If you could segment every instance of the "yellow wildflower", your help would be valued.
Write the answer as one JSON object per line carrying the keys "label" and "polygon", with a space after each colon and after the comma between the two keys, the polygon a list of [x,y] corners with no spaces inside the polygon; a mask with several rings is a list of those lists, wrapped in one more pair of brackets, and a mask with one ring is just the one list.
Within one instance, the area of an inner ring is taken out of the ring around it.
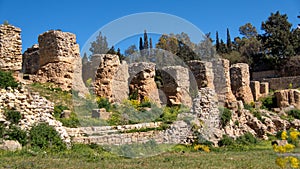
{"label": "yellow wildflower", "polygon": [[286,130],[285,132],[284,130],[281,134],[281,136],[282,140],[286,140],[288,137]]}
{"label": "yellow wildflower", "polygon": [[299,160],[298,159],[294,157],[290,157],[290,161],[292,169],[293,168],[299,168]]}

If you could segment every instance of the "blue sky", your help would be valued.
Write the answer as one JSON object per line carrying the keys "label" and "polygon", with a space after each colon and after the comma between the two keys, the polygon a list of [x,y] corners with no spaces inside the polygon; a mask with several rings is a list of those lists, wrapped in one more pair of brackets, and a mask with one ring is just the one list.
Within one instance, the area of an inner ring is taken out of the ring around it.
{"label": "blue sky", "polygon": [[[60,30],[71,32],[76,34],[78,43],[82,47],[85,43],[98,29],[111,22],[121,17],[135,13],[148,12],[162,12],[177,16],[190,22],[200,29],[205,33],[211,32],[213,40],[215,37],[215,32],[218,31],[221,39],[226,39],[226,28],[229,28],[232,38],[239,35],[238,28],[248,22],[252,23],[260,31],[261,22],[266,20],[270,13],[278,10],[282,13],[286,13],[294,28],[300,21],[297,17],[300,13],[300,0],[254,0],[250,1],[234,0],[214,0],[200,1],[164,0],[139,1],[133,0],[112,0],[108,1],[96,0],[95,1],[89,0],[82,1],[76,0],[69,1],[65,0],[54,0],[50,1],[32,0],[0,0],[0,22],[6,20],[10,23],[22,29],[23,51],[37,42],[38,35],[50,29],[62,29]],[[125,28],[120,26],[120,31]]]}

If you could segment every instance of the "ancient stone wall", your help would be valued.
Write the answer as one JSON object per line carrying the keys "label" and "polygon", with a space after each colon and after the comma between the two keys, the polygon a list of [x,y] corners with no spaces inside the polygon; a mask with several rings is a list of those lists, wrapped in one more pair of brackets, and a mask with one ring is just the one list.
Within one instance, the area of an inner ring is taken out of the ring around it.
{"label": "ancient stone wall", "polygon": [[39,61],[40,63],[39,52],[39,46],[36,44],[29,48],[23,53],[22,62],[22,73],[27,74],[34,74],[39,70],[40,66]]}
{"label": "ancient stone wall", "polygon": [[214,77],[214,81],[213,81],[216,93],[217,93],[218,97],[219,104],[225,104],[221,106],[224,106],[230,108],[231,108],[235,107],[236,99],[232,92],[231,85],[230,74],[229,70],[230,66],[229,60],[223,59],[213,60],[212,62]]}
{"label": "ancient stone wall", "polygon": [[242,100],[243,102],[248,104],[254,101],[253,98],[253,96],[250,87],[250,80],[249,67],[247,64],[243,63],[238,63],[233,65],[232,65],[230,69],[231,87],[232,90],[234,95],[236,96],[237,100]]}
{"label": "ancient stone wall", "polygon": [[272,78],[267,78],[260,80],[263,82],[268,82],[269,84],[269,88],[273,90],[278,90],[292,88],[299,88],[300,86],[300,76],[292,76],[288,77]]}
{"label": "ancient stone wall", "polygon": [[158,90],[154,79],[155,75],[155,63],[139,62],[137,63],[133,63],[129,65],[129,87],[130,95],[137,95],[137,100],[142,101],[146,98],[148,98],[154,102],[158,104],[160,104],[160,102]]}
{"label": "ancient stone wall", "polygon": [[100,63],[95,76],[94,87],[95,94],[101,97],[104,97],[108,99],[112,102],[117,101],[115,102],[120,102],[128,98],[129,89],[128,88],[128,76],[129,78],[128,70],[128,66],[126,62],[120,63],[118,55],[105,54],[101,54],[100,59]]}
{"label": "ancient stone wall", "polygon": [[189,91],[190,85],[189,73],[188,69],[181,66],[168,66],[162,68],[161,75],[163,85],[161,89],[163,91],[167,98],[167,103],[164,104],[173,105],[180,105],[182,104],[187,106],[190,107],[192,106],[192,101],[191,96]]}
{"label": "ancient stone wall", "polygon": [[277,106],[280,108],[285,108],[291,106],[293,106],[295,108],[300,109],[300,91],[296,89],[285,89],[287,90],[283,90],[277,91],[276,90],[275,95],[277,102]]}
{"label": "ancient stone wall", "polygon": [[24,130],[28,130],[35,124],[44,122],[49,124],[49,125],[54,127],[58,132],[60,136],[66,143],[70,144],[71,140],[68,134],[63,126],[61,122],[57,121],[52,115],[53,114],[54,104],[42,97],[37,93],[31,93],[25,88],[21,88],[20,90],[12,89],[0,89],[0,119],[5,119],[4,113],[5,109],[14,109],[20,112],[22,117],[18,124]]}
{"label": "ancient stone wall", "polygon": [[0,69],[2,70],[17,71],[21,71],[22,65],[22,52],[21,54],[22,48],[21,33],[21,29],[13,26],[11,25],[0,25]]}
{"label": "ancient stone wall", "polygon": [[197,60],[192,60],[194,61],[190,61],[187,63],[197,83],[198,88],[208,87],[212,89],[214,89],[214,83],[213,85],[214,75],[212,69],[212,63],[210,62],[201,61]]}

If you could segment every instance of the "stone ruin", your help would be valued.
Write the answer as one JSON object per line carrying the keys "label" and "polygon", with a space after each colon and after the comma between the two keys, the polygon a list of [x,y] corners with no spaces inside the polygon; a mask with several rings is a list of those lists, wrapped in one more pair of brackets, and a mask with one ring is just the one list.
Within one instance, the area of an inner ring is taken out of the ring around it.
{"label": "stone ruin", "polygon": [[112,102],[120,102],[128,98],[129,91],[128,86],[128,80],[129,76],[128,71],[128,66],[126,62],[122,62],[122,64],[120,63],[118,55],[104,54],[99,54],[100,62],[99,67],[96,72],[94,84],[93,83],[95,94],[101,97],[104,97],[108,99]]}
{"label": "stone ruin", "polygon": [[39,35],[38,39],[39,45],[34,45],[26,50],[23,55],[23,66],[22,70],[24,74],[29,74],[29,79],[34,82],[38,82],[42,83],[49,82],[53,83],[64,90],[69,91],[73,88],[75,90],[79,91],[81,94],[88,93],[86,87],[82,81],[81,74],[81,60],[79,52],[79,46],[76,42],[76,36],[71,33],[53,30],[51,30]]}
{"label": "stone ruin", "polygon": [[29,48],[23,53],[22,62],[22,72],[25,74],[35,74],[40,68],[40,62],[39,64],[40,59],[39,52],[39,46],[40,45],[36,44]]}
{"label": "stone ruin", "polygon": [[142,101],[146,98],[147,98],[160,105],[159,93],[156,85],[154,77],[155,77],[155,65],[154,63],[140,62],[138,63],[133,63],[129,65],[129,80],[128,80],[130,95],[135,95],[137,96],[137,100]]}
{"label": "stone ruin", "polygon": [[218,100],[219,104],[222,104],[219,106],[222,106],[230,108],[235,108],[236,106],[236,99],[232,92],[231,86],[230,73],[230,65],[229,60],[223,59],[212,60],[212,66],[214,77],[213,82],[215,89],[216,92],[218,96]]}
{"label": "stone ruin", "polygon": [[0,69],[3,70],[8,71],[12,71],[16,73],[20,72],[22,68],[22,48],[21,33],[21,29],[13,26],[11,25],[0,25]]}
{"label": "stone ruin", "polygon": [[276,90],[275,95],[277,102],[277,106],[280,108],[286,108],[290,107],[291,108],[295,108],[300,109],[300,91],[296,89],[285,89],[287,90],[283,90],[277,91]]}
{"label": "stone ruin", "polygon": [[254,101],[252,93],[250,87],[250,79],[249,68],[248,64],[242,63],[238,63],[231,66],[230,69],[231,86],[233,93],[237,99],[237,100],[241,100],[245,103],[249,104]]}
{"label": "stone ruin", "polygon": [[253,96],[254,101],[260,100],[259,99],[259,98],[264,97],[266,97],[269,93],[269,83],[267,82],[251,81],[250,82],[250,86]]}
{"label": "stone ruin", "polygon": [[207,87],[211,89],[215,89],[213,81],[214,79],[214,75],[212,67],[212,63],[210,62],[196,60],[192,60],[187,63],[197,83],[198,88],[202,88]]}
{"label": "stone ruin", "polygon": [[163,104],[174,105],[179,105],[183,104],[189,107],[193,106],[192,105],[192,97],[191,99],[189,88],[190,90],[190,84],[189,73],[188,69],[181,66],[166,66],[168,67],[163,67],[161,71],[161,76],[163,84],[161,89],[164,93],[166,95],[167,101],[167,102]]}

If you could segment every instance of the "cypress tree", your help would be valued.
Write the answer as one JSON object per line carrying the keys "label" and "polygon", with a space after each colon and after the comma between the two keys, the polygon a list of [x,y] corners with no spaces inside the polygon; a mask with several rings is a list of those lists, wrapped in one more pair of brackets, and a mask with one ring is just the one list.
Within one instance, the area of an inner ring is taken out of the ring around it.
{"label": "cypress tree", "polygon": [[227,51],[230,52],[231,52],[232,46],[232,44],[229,30],[227,27]]}
{"label": "cypress tree", "polygon": [[216,51],[219,52],[220,48],[220,44],[219,40],[218,31],[216,31]]}
{"label": "cypress tree", "polygon": [[150,49],[153,49],[152,42],[152,38],[150,37],[149,41],[150,45]]}
{"label": "cypress tree", "polygon": [[148,43],[148,39],[146,30],[144,30],[144,44],[143,48],[146,49],[148,49],[149,48]]}
{"label": "cypress tree", "polygon": [[139,44],[139,49],[140,51],[144,49],[142,37],[140,37]]}

